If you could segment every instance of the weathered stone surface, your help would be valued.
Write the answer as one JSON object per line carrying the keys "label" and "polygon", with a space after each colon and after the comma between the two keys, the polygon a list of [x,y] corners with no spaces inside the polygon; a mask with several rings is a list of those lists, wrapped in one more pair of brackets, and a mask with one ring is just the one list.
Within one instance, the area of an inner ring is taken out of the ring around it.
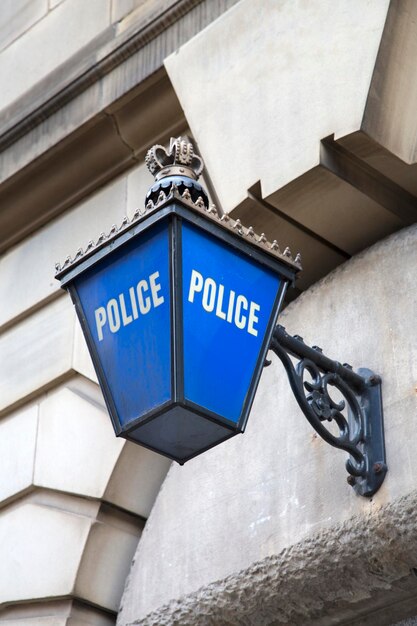
{"label": "weathered stone surface", "polygon": [[48,10],[48,0],[2,0],[1,7],[0,36],[0,51],[21,36],[37,22],[45,16]]}
{"label": "weathered stone surface", "polygon": [[318,139],[334,133],[338,137],[359,129],[389,2],[385,0],[369,2],[362,0],[332,2],[331,12],[327,3],[299,3],[271,0],[244,0],[166,59],[165,64],[191,129],[202,153],[223,207],[229,211],[245,199],[247,190],[260,179],[265,197],[320,163]]}
{"label": "weathered stone surface", "polygon": [[[3,86],[1,107],[5,108],[50,72],[56,68],[89,42],[110,24],[110,0],[90,0],[86,3],[82,0],[66,0],[33,27],[23,36],[13,42],[0,56],[0,81]],[[12,80],[10,80],[10,67],[19,67],[19,72],[15,72]]]}
{"label": "weathered stone surface", "polygon": [[[270,626],[345,623],[343,613],[346,604],[354,604],[371,597],[372,593],[382,590],[389,590],[391,585],[409,574],[410,568],[416,564],[415,553],[417,547],[413,513],[417,504],[417,491],[389,505],[377,508],[363,516],[352,518],[343,524],[315,534],[302,542],[255,563],[250,567],[211,584],[191,594],[172,601],[143,617],[125,616],[122,609],[117,624],[149,626],[241,626]],[[331,609],[339,607],[332,620]],[[376,622],[382,626],[389,623],[383,620]]]}
{"label": "weathered stone surface", "polygon": [[391,592],[390,601],[395,602],[395,582],[405,577],[415,565],[416,544],[414,510],[416,503],[414,460],[417,454],[415,431],[417,368],[417,345],[414,340],[417,305],[415,270],[417,263],[417,226],[413,226],[383,241],[349,261],[310,289],[285,309],[280,320],[290,332],[302,334],[306,341],[323,347],[328,356],[351,363],[354,368],[368,367],[382,376],[388,472],[384,485],[372,499],[358,498],[346,483],[345,454],[332,448],[314,434],[294,400],[284,371],[277,359],[264,371],[245,436],[234,438],[181,467],[172,466],[153,509],[126,587],[118,622],[120,626],[129,624],[236,625],[331,623],[322,617],[336,607],[352,618],[356,607],[367,598],[371,607],[374,594]]}

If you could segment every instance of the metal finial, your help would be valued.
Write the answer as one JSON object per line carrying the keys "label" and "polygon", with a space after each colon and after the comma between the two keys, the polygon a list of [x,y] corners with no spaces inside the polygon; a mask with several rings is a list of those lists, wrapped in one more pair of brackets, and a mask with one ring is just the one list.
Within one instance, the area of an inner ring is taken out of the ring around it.
{"label": "metal finial", "polygon": [[192,143],[186,139],[179,137],[170,139],[170,146],[168,150],[163,145],[155,145],[147,151],[145,162],[149,170],[156,180],[169,175],[185,175],[197,180],[204,168],[204,163],[200,156],[196,155]]}

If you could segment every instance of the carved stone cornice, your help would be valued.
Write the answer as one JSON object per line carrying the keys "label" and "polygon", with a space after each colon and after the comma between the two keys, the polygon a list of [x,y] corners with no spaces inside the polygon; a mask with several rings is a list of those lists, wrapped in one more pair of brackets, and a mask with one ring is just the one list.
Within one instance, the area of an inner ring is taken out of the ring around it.
{"label": "carved stone cornice", "polygon": [[[11,106],[2,110],[0,132],[0,254],[37,229],[142,160],[147,146],[167,140],[169,136],[184,131],[187,124],[163,66],[164,59],[234,4],[238,0],[161,0],[142,4],[123,24],[111,26],[97,38],[27,92]],[[148,5],[149,15],[143,14]],[[163,7],[159,12],[154,7]],[[138,111],[141,121],[138,125]]]}
{"label": "carved stone cornice", "polygon": [[4,150],[67,104],[87,89],[110,73],[176,22],[180,20],[192,9],[204,0],[173,0],[166,9],[162,10],[149,21],[144,20],[144,25],[133,24],[127,31],[115,37],[113,25],[71,59],[64,64],[65,70],[60,66],[17,101],[2,111],[2,116],[6,123],[2,125],[0,137],[0,152]]}

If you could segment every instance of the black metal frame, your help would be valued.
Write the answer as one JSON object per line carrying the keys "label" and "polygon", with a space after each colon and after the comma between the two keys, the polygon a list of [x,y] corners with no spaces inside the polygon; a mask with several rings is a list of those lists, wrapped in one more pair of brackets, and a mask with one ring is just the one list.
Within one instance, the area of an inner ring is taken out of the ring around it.
{"label": "black metal frame", "polygon": [[[301,409],[317,433],[328,443],[349,453],[350,457],[345,463],[348,474],[347,481],[359,495],[370,497],[378,490],[384,480],[387,471],[384,436],[381,388],[381,378],[368,369],[359,369],[358,374],[352,370],[351,366],[334,361],[325,356],[318,346],[308,347],[301,337],[289,335],[282,326],[278,325],[273,332],[270,348],[281,360],[286,370],[292,390]],[[334,435],[324,426],[323,422],[334,420],[340,431],[338,436]],[[329,386],[337,389],[344,398],[340,402],[334,401],[329,392]],[[305,373],[310,374],[311,380],[305,380]],[[348,414],[346,418],[342,412],[346,407]],[[298,363],[294,364],[291,357],[298,359]]]}

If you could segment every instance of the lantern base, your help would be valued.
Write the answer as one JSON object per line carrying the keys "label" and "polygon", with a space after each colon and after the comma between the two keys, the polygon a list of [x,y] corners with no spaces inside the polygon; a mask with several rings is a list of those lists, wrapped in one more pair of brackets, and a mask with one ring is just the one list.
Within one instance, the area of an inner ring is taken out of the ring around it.
{"label": "lantern base", "polygon": [[121,432],[119,436],[146,447],[176,461],[181,465],[194,457],[240,432],[189,409],[180,405],[174,405],[164,412],[146,421],[129,431]]}

